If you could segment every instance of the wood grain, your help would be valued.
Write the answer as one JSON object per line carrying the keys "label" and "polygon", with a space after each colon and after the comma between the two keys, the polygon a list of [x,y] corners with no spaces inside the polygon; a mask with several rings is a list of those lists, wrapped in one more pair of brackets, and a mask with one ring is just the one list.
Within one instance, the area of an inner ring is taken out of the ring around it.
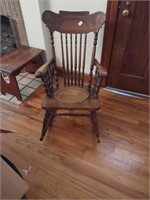
{"label": "wood grain", "polygon": [[[28,46],[21,45],[16,49],[9,52],[1,57],[0,64],[0,83],[1,85],[0,90],[3,95],[4,95],[7,93],[11,94],[15,96],[16,96],[19,101],[22,101],[21,93],[20,92],[16,77],[21,71],[24,68],[26,68],[26,71],[30,73],[33,73],[43,64],[44,60],[44,50],[30,47]],[[8,74],[10,80],[9,83],[5,81],[5,80],[2,75],[4,71],[5,72]]]}
{"label": "wood grain", "polygon": [[[129,5],[128,7],[126,1],[109,1],[107,11],[106,24],[104,36],[103,50],[102,57],[102,63],[105,68],[107,67],[109,68],[108,73],[107,86],[114,88],[117,88],[122,90],[129,91],[146,95],[150,94],[149,93],[149,57],[149,31],[148,27],[149,21],[149,1],[128,1]],[[125,17],[121,14],[125,10],[129,10],[129,15]]]}
{"label": "wood grain", "polygon": [[51,11],[47,10],[42,14],[42,19],[43,21],[49,29],[50,32],[59,31],[57,32],[66,33],[85,33],[94,32],[94,33],[98,32],[99,28],[104,24],[105,20],[105,13],[99,11],[91,14],[90,15],[88,11],[78,12],[72,12],[60,11],[59,14],[55,13]]}
{"label": "wood grain", "polygon": [[[7,130],[7,134],[1,133],[1,152],[13,162],[21,172],[30,187],[27,193],[27,199],[60,199],[58,198],[72,199],[149,199],[149,126],[148,109],[149,101],[146,99],[124,96],[106,91],[104,90],[100,91],[102,108],[98,113],[98,121],[101,132],[101,143],[97,145],[92,129],[91,119],[86,118],[58,117],[54,118],[53,126],[49,128],[44,141],[39,141],[39,135],[41,128],[42,120],[44,113],[39,105],[44,95],[43,89],[40,86],[37,91],[30,96],[20,107],[4,100],[1,101],[1,129]],[[31,167],[30,172],[25,176],[22,170]]]}
{"label": "wood grain", "polygon": [[[35,62],[37,65],[35,69],[36,71],[43,63],[43,62],[40,58],[44,52],[44,50],[30,47],[22,45],[16,50],[12,51],[8,53],[1,57],[0,68],[1,71],[6,72],[10,74],[18,75],[23,68],[24,67],[31,62]],[[36,63],[36,62],[38,58],[39,63]]]}
{"label": "wood grain", "polygon": [[[107,74],[106,72],[102,73],[100,71],[100,63],[95,62],[96,48],[98,38],[98,34],[100,29],[105,21],[105,14],[102,12],[97,12],[90,14],[86,11],[81,12],[61,11],[58,14],[51,11],[45,11],[42,15],[42,19],[49,31],[51,39],[52,55],[55,61],[56,61],[54,65],[51,65],[43,72],[41,78],[39,75],[43,68],[43,66],[36,72],[43,82],[45,89],[46,97],[42,103],[42,108],[46,110],[44,118],[42,127],[40,140],[43,140],[47,131],[47,129],[52,120],[53,113],[59,110],[78,110],[78,116],[84,115],[83,114],[82,110],[88,110],[94,125],[95,133],[97,138],[97,142],[100,142],[98,125],[96,115],[96,110],[100,108],[98,98],[98,94],[103,78],[106,78]],[[64,88],[58,90],[60,83],[60,79],[56,71],[57,62],[58,60],[56,55],[57,53],[57,49],[55,49],[55,44],[56,40],[58,41],[54,32],[59,32],[60,38],[60,47],[62,58],[62,65],[64,81]],[[91,50],[90,53],[90,63],[86,65],[89,67],[89,75],[88,88],[86,91],[87,94],[85,98],[85,90],[82,88],[87,85],[84,81],[84,75],[86,59],[86,54],[87,34],[91,33],[92,31],[93,39],[92,45],[88,44]],[[80,94],[74,91],[79,91],[80,86]],[[66,115],[72,115],[71,112]],[[61,115],[65,115],[66,113],[61,113]]]}

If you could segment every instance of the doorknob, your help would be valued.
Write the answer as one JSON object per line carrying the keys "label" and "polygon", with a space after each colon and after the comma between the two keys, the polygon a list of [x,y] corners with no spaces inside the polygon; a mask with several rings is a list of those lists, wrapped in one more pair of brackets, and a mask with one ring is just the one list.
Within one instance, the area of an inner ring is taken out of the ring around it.
{"label": "doorknob", "polygon": [[123,10],[122,15],[122,16],[127,17],[129,15],[129,11],[130,10],[127,9]]}

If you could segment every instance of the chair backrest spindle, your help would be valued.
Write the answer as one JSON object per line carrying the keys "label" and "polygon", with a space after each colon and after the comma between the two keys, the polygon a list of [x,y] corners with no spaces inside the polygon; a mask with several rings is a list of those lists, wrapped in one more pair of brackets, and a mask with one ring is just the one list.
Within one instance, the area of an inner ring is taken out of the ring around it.
{"label": "chair backrest spindle", "polygon": [[[61,61],[61,65],[63,69],[64,75],[64,86],[74,86],[84,87],[84,77],[85,69],[90,68],[89,73],[89,78],[88,87],[91,88],[92,79],[93,73],[93,63],[95,57],[98,34],[99,30],[105,21],[105,14],[102,12],[97,12],[90,15],[88,11],[80,12],[72,12],[60,11],[59,14],[49,11],[44,11],[42,18],[44,22],[47,26],[49,28],[52,48],[52,55],[55,59],[55,50],[53,33],[56,32],[60,33],[60,41],[61,57],[62,55]],[[95,34],[91,59],[90,64],[88,64],[87,59],[89,60],[89,56],[87,56],[88,48],[91,48],[91,44],[87,43],[92,40],[87,40],[87,35],[92,32]],[[57,74],[56,76],[56,82],[57,80]]]}
{"label": "chair backrest spindle", "polygon": [[55,58],[55,52],[54,43],[54,39],[53,32],[50,32],[50,37],[51,43],[52,53],[52,57]]}
{"label": "chair backrest spindle", "polygon": [[75,71],[75,86],[77,83],[77,34],[75,34],[75,60],[74,64],[76,65],[74,65]]}
{"label": "chair backrest spindle", "polygon": [[[53,32],[50,32],[51,45],[52,51],[52,57],[55,58],[55,53],[54,40]],[[56,84],[56,88],[59,88],[59,85],[57,73],[56,69],[55,68],[54,72]],[[54,59],[55,64],[56,66],[56,59]]]}
{"label": "chair backrest spindle", "polygon": [[71,74],[70,72],[71,76],[71,84],[73,87],[73,49],[72,38],[72,34],[70,34],[70,60]]}
{"label": "chair backrest spindle", "polygon": [[82,47],[82,34],[80,34],[80,38],[79,51],[79,59],[78,63],[79,61],[78,66],[78,86],[80,86],[80,77],[81,65],[81,61]]}
{"label": "chair backrest spindle", "polygon": [[65,36],[66,48],[66,61],[67,75],[67,81],[68,87],[70,84],[70,80],[69,67],[69,61],[68,48],[68,37],[66,32]]}
{"label": "chair backrest spindle", "polygon": [[84,75],[85,65],[86,51],[87,35],[88,34],[85,34],[84,41],[84,45],[83,58],[82,71],[82,84],[81,84],[83,88],[84,80]]}
{"label": "chair backrest spindle", "polygon": [[93,61],[95,57],[96,49],[97,41],[98,37],[98,33],[95,33],[94,42],[93,43],[93,47],[91,61],[90,69],[89,80],[88,87],[90,90],[92,81],[93,73],[93,68],[94,66]]}
{"label": "chair backrest spindle", "polygon": [[63,37],[62,32],[60,36],[61,36],[61,46],[62,60],[62,64],[64,76],[64,84],[66,87],[66,75],[65,66],[64,53],[63,41]]}

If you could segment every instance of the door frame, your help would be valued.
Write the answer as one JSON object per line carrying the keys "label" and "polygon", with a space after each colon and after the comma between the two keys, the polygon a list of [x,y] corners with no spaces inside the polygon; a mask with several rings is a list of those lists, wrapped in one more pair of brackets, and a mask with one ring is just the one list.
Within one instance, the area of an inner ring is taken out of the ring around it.
{"label": "door frame", "polygon": [[[104,31],[103,43],[102,50],[101,62],[104,67],[107,71],[109,77],[109,70],[110,64],[112,53],[114,42],[116,30],[118,18],[119,9],[119,5],[120,1],[116,0],[117,1],[112,1],[108,0],[107,5],[106,15],[106,19]],[[105,82],[103,82],[103,86],[107,87],[107,84],[108,76]]]}

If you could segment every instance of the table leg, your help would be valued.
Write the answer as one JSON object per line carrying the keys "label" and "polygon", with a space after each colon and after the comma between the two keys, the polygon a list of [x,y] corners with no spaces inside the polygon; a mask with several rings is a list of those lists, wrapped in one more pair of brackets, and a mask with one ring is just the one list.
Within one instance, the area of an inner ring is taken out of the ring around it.
{"label": "table leg", "polygon": [[9,77],[10,81],[9,83],[5,81],[1,73],[0,74],[1,81],[1,85],[0,89],[1,93],[5,95],[7,93],[9,93],[15,96],[16,96],[16,98],[20,101],[22,101],[22,99],[19,88],[15,75],[10,74]]}

